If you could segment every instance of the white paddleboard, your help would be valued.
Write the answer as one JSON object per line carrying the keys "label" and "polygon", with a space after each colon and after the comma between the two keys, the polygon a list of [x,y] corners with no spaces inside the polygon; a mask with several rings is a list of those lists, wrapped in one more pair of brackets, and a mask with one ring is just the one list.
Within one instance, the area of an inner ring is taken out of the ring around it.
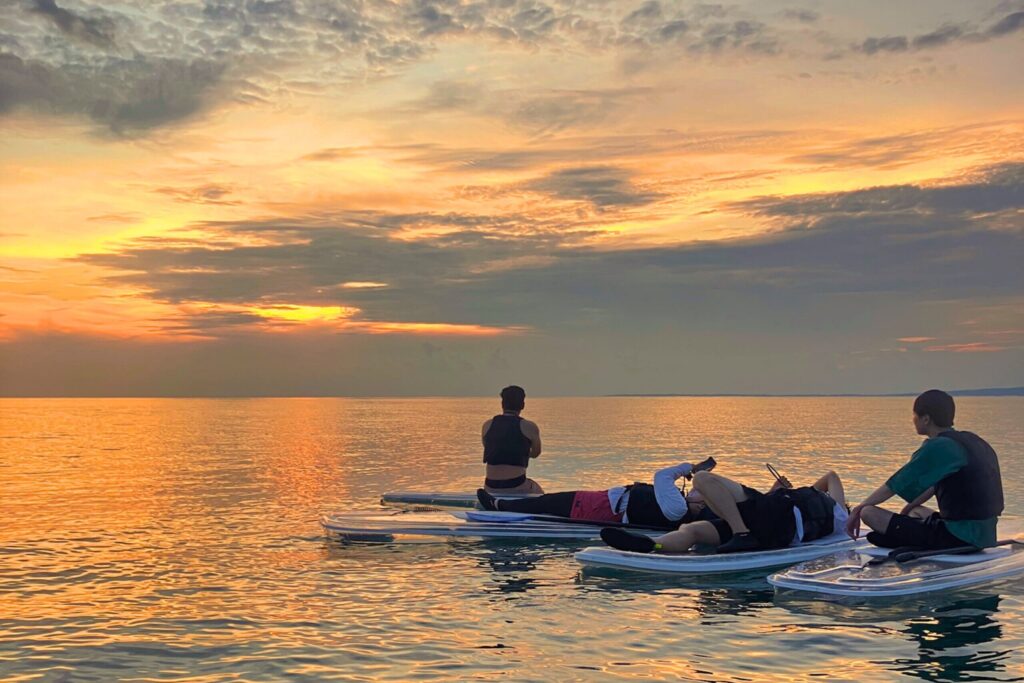
{"label": "white paddleboard", "polygon": [[[381,497],[380,502],[385,505],[471,508],[476,506],[477,500],[475,492],[464,493],[456,492],[417,492],[399,491],[384,493]],[[526,497],[532,497],[536,494],[511,494],[509,495],[494,495],[499,499],[518,499]]]}
{"label": "white paddleboard", "polygon": [[[534,516],[521,513],[472,511],[466,511],[403,513],[347,513],[323,516],[320,522],[327,534],[349,539],[390,541],[395,536],[425,536],[541,539],[597,540],[602,525],[574,523],[544,515]],[[643,532],[658,536],[665,531],[651,530]]]}
{"label": "white paddleboard", "polygon": [[905,563],[891,561],[871,566],[867,562],[875,557],[883,557],[890,551],[872,546],[860,548],[855,552],[840,553],[797,565],[769,576],[768,581],[778,589],[810,592],[824,595],[862,597],[895,597],[955,589],[1024,575],[1024,545],[1007,545],[969,554],[937,555]]}
{"label": "white paddleboard", "polygon": [[864,545],[865,541],[854,541],[844,534],[838,533],[807,543],[775,550],[702,555],[691,553],[639,553],[619,550],[604,546],[587,548],[575,554],[576,560],[586,567],[620,569],[647,572],[678,574],[696,574],[736,572],[770,568],[787,565],[832,553],[845,548],[852,548],[859,544]]}

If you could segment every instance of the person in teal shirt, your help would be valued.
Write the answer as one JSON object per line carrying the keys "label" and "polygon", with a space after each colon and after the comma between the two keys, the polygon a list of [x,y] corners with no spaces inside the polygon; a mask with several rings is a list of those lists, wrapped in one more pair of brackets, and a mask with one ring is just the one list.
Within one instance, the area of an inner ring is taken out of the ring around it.
{"label": "person in teal shirt", "polygon": [[[859,505],[852,509],[846,525],[847,534],[856,539],[862,519],[872,530],[867,536],[868,541],[878,546],[892,548],[908,546],[936,549],[969,546],[984,548],[996,544],[997,520],[1003,509],[1003,495],[997,455],[991,446],[977,435],[953,429],[955,404],[950,394],[937,390],[928,390],[914,401],[913,422],[918,434],[927,438],[911,459]],[[899,514],[877,507],[896,494],[908,502]],[[938,512],[922,505],[933,497],[937,498]]]}

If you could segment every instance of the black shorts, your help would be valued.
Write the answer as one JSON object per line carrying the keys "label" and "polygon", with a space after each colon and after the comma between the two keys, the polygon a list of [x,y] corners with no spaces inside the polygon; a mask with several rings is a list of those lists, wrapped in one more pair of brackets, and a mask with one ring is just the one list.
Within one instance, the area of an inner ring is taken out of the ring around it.
{"label": "black shorts", "polygon": [[[743,488],[748,500],[737,503],[741,518],[762,549],[775,549],[790,546],[796,534],[796,524],[792,503],[783,497],[763,493],[745,486]],[[720,537],[720,543],[726,543],[733,535],[731,528],[724,520],[716,519],[711,521]]]}
{"label": "black shorts", "polygon": [[886,548],[916,547],[928,549],[942,549],[967,546],[970,544],[952,534],[937,512],[924,519],[898,514],[893,514],[884,533],[870,532],[867,536],[867,540],[874,545]]}

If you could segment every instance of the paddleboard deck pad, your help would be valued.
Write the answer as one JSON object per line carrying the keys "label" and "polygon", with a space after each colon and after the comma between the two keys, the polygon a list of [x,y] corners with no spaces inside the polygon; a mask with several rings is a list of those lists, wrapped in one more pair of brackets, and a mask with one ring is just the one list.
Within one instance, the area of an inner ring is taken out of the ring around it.
{"label": "paddleboard deck pad", "polygon": [[[472,508],[477,506],[477,498],[475,492],[466,493],[452,492],[406,492],[400,491],[384,493],[381,497],[380,504],[404,506]],[[526,497],[533,497],[534,494],[511,494],[507,495],[495,494],[497,499],[520,499]]]}
{"label": "paddleboard deck pad", "polygon": [[[349,540],[374,541],[391,541],[396,536],[423,536],[539,539],[596,540],[603,525],[582,523],[552,516],[507,512],[475,511],[460,511],[438,512],[350,513],[321,516],[321,524],[327,534]],[[638,530],[653,535],[663,534],[664,530]]]}
{"label": "paddleboard deck pad", "polygon": [[935,555],[903,563],[892,561],[872,565],[868,562],[874,558],[884,557],[890,552],[886,549],[867,546],[852,552],[837,553],[799,564],[769,576],[768,581],[777,589],[808,592],[826,595],[860,597],[898,597],[938,591],[950,590],[1024,575],[1024,545],[1011,544],[968,554]]}
{"label": "paddleboard deck pad", "polygon": [[575,554],[575,559],[585,567],[594,568],[606,568],[681,575],[738,572],[756,570],[788,565],[829,554],[845,548],[852,548],[866,541],[854,541],[844,534],[833,534],[812,542],[775,550],[702,555],[694,553],[639,553],[619,550],[604,546],[587,548]]}

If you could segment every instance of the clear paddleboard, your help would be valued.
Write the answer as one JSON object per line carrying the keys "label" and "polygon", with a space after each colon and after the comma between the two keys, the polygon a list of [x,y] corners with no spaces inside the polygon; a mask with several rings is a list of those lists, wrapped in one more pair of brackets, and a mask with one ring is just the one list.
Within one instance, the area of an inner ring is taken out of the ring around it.
{"label": "clear paddleboard", "polygon": [[619,550],[604,546],[587,548],[575,554],[575,559],[587,568],[607,568],[671,574],[697,574],[737,572],[771,568],[791,564],[865,544],[865,541],[854,541],[844,534],[834,534],[812,542],[775,550],[716,554],[678,553],[639,553]]}
{"label": "clear paddleboard", "polygon": [[870,560],[885,557],[890,551],[872,546],[859,547],[856,552],[837,553],[799,564],[769,576],[768,580],[776,589],[811,592],[826,595],[870,598],[877,597],[895,597],[950,590],[1024,575],[1024,545],[1010,544],[968,554],[939,554],[905,562],[889,561],[871,565]]}

